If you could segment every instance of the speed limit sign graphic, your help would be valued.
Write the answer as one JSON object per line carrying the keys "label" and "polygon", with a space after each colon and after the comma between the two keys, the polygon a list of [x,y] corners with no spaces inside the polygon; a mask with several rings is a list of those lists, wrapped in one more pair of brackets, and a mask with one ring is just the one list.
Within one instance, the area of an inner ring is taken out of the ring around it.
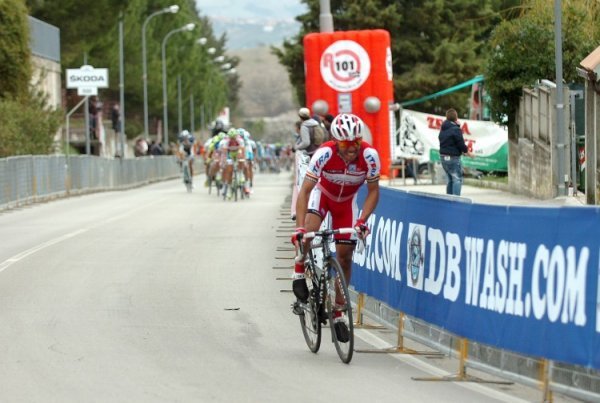
{"label": "speed limit sign graphic", "polygon": [[333,89],[339,92],[348,92],[353,91],[360,87],[367,79],[370,73],[371,65],[369,55],[362,46],[355,42],[350,40],[340,40],[331,44],[323,53],[321,57],[320,66],[321,75],[324,81]]}

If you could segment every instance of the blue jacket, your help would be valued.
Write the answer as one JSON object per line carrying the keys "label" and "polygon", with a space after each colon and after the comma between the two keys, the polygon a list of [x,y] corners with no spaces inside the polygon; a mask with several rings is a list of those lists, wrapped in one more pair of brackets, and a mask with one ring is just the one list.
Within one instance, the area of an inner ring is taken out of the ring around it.
{"label": "blue jacket", "polygon": [[442,124],[440,132],[438,137],[440,145],[440,155],[459,156],[469,151],[464,141],[460,126],[455,122],[445,120]]}

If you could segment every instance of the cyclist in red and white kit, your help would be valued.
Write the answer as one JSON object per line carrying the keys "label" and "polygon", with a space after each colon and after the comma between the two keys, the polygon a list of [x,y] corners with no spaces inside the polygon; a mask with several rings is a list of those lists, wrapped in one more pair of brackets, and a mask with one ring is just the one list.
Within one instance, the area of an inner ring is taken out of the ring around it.
{"label": "cyclist in red and white kit", "polygon": [[245,162],[244,158],[245,152],[243,139],[239,134],[237,129],[231,128],[221,142],[219,146],[221,157],[221,165],[223,168],[222,180],[223,178],[223,186],[222,195],[224,201],[228,195],[228,187],[232,187],[233,165],[237,165],[238,172],[243,173]]}
{"label": "cyclist in red and white kit", "polygon": [[[372,146],[362,140],[363,134],[366,130],[363,121],[353,114],[340,114],[332,121],[331,128],[332,141],[325,142],[315,152],[310,161],[306,175],[298,195],[296,210],[296,229],[291,241],[296,245],[299,234],[318,230],[327,213],[331,214],[332,228],[355,227],[360,238],[366,237],[369,232],[366,222],[378,203],[379,195],[380,161],[378,153]],[[349,234],[337,234],[335,238],[337,258],[344,273],[347,282],[350,282],[353,251],[356,245],[356,236]],[[309,294],[304,276],[304,262],[296,262],[293,277],[293,292],[300,302],[306,302]],[[365,181],[367,185],[367,194],[362,211],[359,217],[356,196],[359,189]],[[348,337],[348,329],[345,322],[333,320],[337,338],[341,340]]]}

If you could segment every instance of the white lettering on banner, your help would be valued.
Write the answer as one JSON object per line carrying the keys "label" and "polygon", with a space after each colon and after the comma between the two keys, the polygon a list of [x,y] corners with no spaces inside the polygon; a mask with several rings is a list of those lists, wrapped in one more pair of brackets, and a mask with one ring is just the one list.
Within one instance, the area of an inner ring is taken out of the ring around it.
{"label": "white lettering on banner", "polygon": [[[429,228],[427,232],[427,236],[429,243],[430,254],[428,275],[425,279],[424,286],[424,291],[432,294],[437,295],[441,292],[444,279],[446,260],[446,253],[442,231],[438,229]],[[437,263],[437,258],[438,252],[439,250],[440,264]],[[436,267],[439,267],[439,272],[436,278]]]}
{"label": "white lettering on banner", "polygon": [[460,291],[461,274],[460,272],[461,250],[461,243],[458,234],[448,232],[446,234],[447,256],[447,270],[446,281],[444,287],[444,298],[451,301],[457,301]]}
{"label": "white lettering on banner", "polygon": [[[416,223],[409,223],[406,235],[406,241],[402,242],[404,223],[373,214],[367,222],[372,231],[366,240],[364,250],[354,255],[354,261],[368,270],[380,273],[397,281],[402,281],[401,251],[406,244],[405,268],[407,277],[406,286],[434,295],[441,295],[446,300],[454,302],[463,297],[465,304],[506,315],[533,317],[537,320],[547,319],[550,323],[574,324],[585,327],[587,320],[585,308],[587,271],[590,255],[590,249],[584,246],[579,250],[573,245],[554,245],[550,248],[543,244],[538,245],[532,263],[525,267],[528,246],[524,243],[480,238],[467,236],[462,240],[458,234]],[[600,270],[599,266],[596,318],[596,332],[600,334]],[[462,267],[464,267],[464,296],[461,296],[461,285]],[[531,274],[531,282],[525,286],[524,276]]]}
{"label": "white lettering on banner", "polygon": [[[443,297],[451,301],[456,301],[460,291],[460,260],[461,252],[459,235],[448,232],[444,238],[444,233],[440,229],[429,228],[427,232],[427,236],[429,243],[429,252],[430,250],[428,275],[425,279],[424,287],[424,291],[437,296],[443,290]],[[439,253],[439,265],[437,259]],[[439,267],[439,272],[435,269]]]}
{"label": "white lettering on banner", "polygon": [[478,294],[480,279],[481,257],[483,250],[483,239],[469,237],[465,237],[464,246],[467,257],[466,264],[466,289],[465,300],[466,304],[477,306],[478,304]]}
{"label": "white lettering on banner", "polygon": [[545,279],[548,275],[548,268],[547,263],[549,260],[549,250],[544,245],[540,245],[537,249],[534,261],[532,275],[532,285],[531,289],[533,314],[536,319],[541,319],[545,313],[545,294],[542,293],[539,287],[540,273],[540,269],[542,272],[541,274]]}
{"label": "white lettering on banner", "polygon": [[487,246],[484,273],[483,286],[479,298],[481,307],[491,310],[495,309],[494,280],[495,282],[495,268],[494,259],[495,255],[494,250],[494,240],[488,240]]}
{"label": "white lettering on banner", "polygon": [[560,309],[562,305],[563,292],[565,285],[565,281],[564,277],[565,273],[564,260],[564,252],[560,246],[553,249],[550,259],[549,275],[547,280],[548,310],[548,317],[551,322],[556,322],[560,314]]}
{"label": "white lettering on banner", "polygon": [[510,266],[508,282],[508,295],[505,308],[505,312],[508,314],[513,314],[517,316],[523,316],[524,306],[522,299],[522,290],[524,267],[524,260],[526,256],[526,244],[522,243],[517,243],[511,242],[509,245],[509,258]]}
{"label": "white lettering on banner", "polygon": [[[375,260],[375,265],[380,273],[384,273],[383,272],[385,268],[384,266],[383,257],[380,248],[380,246],[384,240],[383,232],[384,230],[384,220],[380,217],[378,224],[376,228],[375,237],[375,250],[373,256]],[[386,275],[390,276],[389,275],[389,266],[386,271]]]}
{"label": "white lettering on banner", "polygon": [[501,314],[504,313],[505,306],[507,298],[508,290],[507,284],[508,280],[507,272],[508,262],[508,253],[509,241],[501,240],[498,246],[498,254],[496,258],[496,271],[497,277],[494,289],[494,293],[495,311]]}
{"label": "white lettering on banner", "polygon": [[[590,250],[586,247],[582,248],[577,259],[575,246],[568,246],[565,256],[564,249],[559,245],[555,246],[551,252],[545,245],[539,245],[534,260],[532,275],[532,294],[533,314],[536,319],[541,319],[546,315],[551,322],[555,322],[560,318],[562,323],[573,323],[579,326],[585,326],[587,319],[585,312],[585,281]],[[546,282],[546,290],[540,289],[540,283]]]}
{"label": "white lettering on banner", "polygon": [[354,252],[353,261],[369,270],[378,272],[400,282],[402,278],[400,267],[401,255],[401,244],[403,224],[387,218],[381,217],[377,220],[376,214],[372,214],[367,222],[367,226],[371,228],[371,232],[365,241],[365,248],[360,252]]}

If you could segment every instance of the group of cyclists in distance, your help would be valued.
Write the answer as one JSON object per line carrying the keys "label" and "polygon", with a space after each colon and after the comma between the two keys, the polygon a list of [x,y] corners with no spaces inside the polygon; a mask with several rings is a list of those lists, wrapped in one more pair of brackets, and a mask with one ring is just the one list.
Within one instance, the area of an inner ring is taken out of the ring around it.
{"label": "group of cyclists in distance", "polygon": [[[228,127],[218,120],[212,130],[212,136],[205,142],[200,142],[187,130],[183,130],[178,137],[177,157],[181,165],[185,164],[190,173],[188,186],[192,187],[193,169],[194,161],[198,156],[204,161],[206,176],[204,187],[217,186],[217,194],[225,200],[232,198],[232,186],[239,186],[239,190],[243,193],[242,197],[248,197],[253,193],[254,171],[278,173],[282,170],[291,171],[293,163],[293,151],[291,145],[282,145],[278,143],[264,143],[254,140],[249,131],[243,128]],[[238,183],[233,183],[236,178]],[[186,178],[184,173],[184,183]]]}

